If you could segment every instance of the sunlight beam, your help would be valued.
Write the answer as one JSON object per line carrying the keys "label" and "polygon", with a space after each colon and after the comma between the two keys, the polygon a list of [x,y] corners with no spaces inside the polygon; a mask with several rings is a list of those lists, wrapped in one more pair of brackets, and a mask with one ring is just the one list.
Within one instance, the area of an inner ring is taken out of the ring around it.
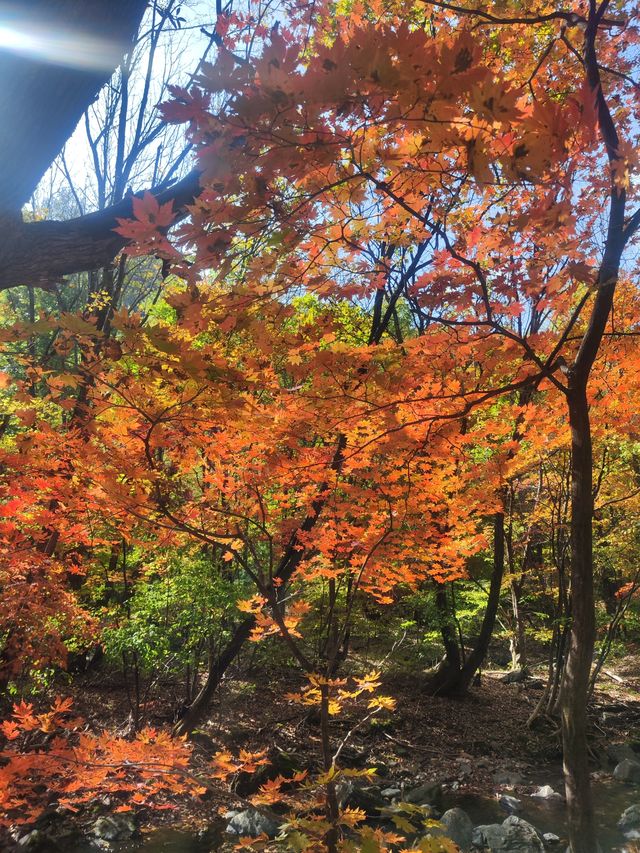
{"label": "sunlight beam", "polygon": [[0,52],[10,52],[42,63],[66,66],[87,71],[100,71],[111,70],[117,63],[122,53],[122,46],[115,42],[78,29],[47,27],[22,11],[16,11],[14,7],[7,8],[4,4],[0,7]]}

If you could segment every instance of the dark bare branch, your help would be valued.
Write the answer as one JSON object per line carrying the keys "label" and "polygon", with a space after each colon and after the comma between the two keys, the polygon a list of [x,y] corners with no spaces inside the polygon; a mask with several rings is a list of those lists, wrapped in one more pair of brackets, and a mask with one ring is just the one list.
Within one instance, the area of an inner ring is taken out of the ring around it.
{"label": "dark bare branch", "polygon": [[574,25],[587,21],[584,17],[573,12],[560,10],[539,15],[509,16],[505,17],[494,15],[482,9],[466,7],[438,0],[422,0],[428,5],[465,15],[479,18],[490,23],[505,25],[522,24],[541,24],[555,20],[559,20]]}

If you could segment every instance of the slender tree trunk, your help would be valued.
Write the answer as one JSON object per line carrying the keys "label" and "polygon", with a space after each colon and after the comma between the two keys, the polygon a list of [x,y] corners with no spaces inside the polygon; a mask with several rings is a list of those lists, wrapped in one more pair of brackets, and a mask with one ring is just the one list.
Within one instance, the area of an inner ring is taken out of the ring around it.
{"label": "slender tree trunk", "polygon": [[459,675],[462,665],[462,657],[453,623],[453,618],[447,596],[446,584],[436,583],[435,598],[435,604],[438,612],[439,626],[445,653],[444,659],[440,663],[436,671],[430,678],[428,686],[428,692],[433,695],[440,695],[447,690],[450,683]]}
{"label": "slender tree trunk", "polygon": [[[202,720],[208,709],[212,698],[226,671],[239,654],[256,623],[254,617],[250,616],[243,620],[236,628],[231,638],[220,655],[211,662],[206,680],[192,704],[174,727],[174,733],[178,735],[188,735]],[[310,532],[315,527],[326,500],[324,496],[327,486],[326,482],[320,485],[317,498],[313,501],[309,513],[296,531],[292,535],[290,540],[284,551],[274,576],[282,584],[281,589],[288,583],[299,565],[306,551],[300,547],[299,534]],[[345,435],[340,435],[330,466],[330,472],[340,472],[346,441]]]}
{"label": "slender tree trunk", "polygon": [[598,846],[594,831],[594,816],[588,762],[587,719],[587,697],[595,640],[592,537],[593,500],[592,489],[592,447],[586,385],[582,382],[569,390],[568,398],[572,443],[571,475],[572,479],[571,504],[571,626],[561,694],[561,718],[563,742],[563,755],[568,822],[573,853],[596,853]]}
{"label": "slender tree trunk", "polygon": [[255,619],[249,616],[237,626],[231,639],[223,651],[222,654],[212,659],[205,682],[184,715],[176,724],[174,728],[174,734],[180,736],[188,734],[202,721],[209,707],[216,690],[230,665],[237,657],[248,638],[255,624]]}
{"label": "slender tree trunk", "polygon": [[[560,704],[560,687],[563,677],[565,662],[567,651],[570,630],[568,625],[564,625],[558,628],[558,633],[555,652],[555,667],[553,673],[553,678],[550,692],[547,704],[546,713],[551,716],[556,717],[560,714]],[[562,612],[568,613],[567,608]]]}
{"label": "slender tree trunk", "polygon": [[447,600],[447,589],[445,585],[441,584],[437,584],[435,596],[436,606],[438,610],[440,619],[440,629],[445,651],[446,668],[456,671],[461,668],[463,652],[461,648],[462,644],[458,645],[457,633],[454,626],[454,620],[455,616]]}
{"label": "slender tree trunk", "polygon": [[588,380],[600,347],[613,302],[622,256],[626,243],[640,225],[640,214],[636,213],[625,223],[626,190],[616,179],[620,158],[620,139],[602,87],[596,45],[599,29],[609,2],[589,1],[589,14],[585,31],[584,54],[587,81],[594,94],[599,127],[610,166],[610,205],[605,245],[596,283],[596,294],[588,324],[582,338],[576,358],[568,373],[567,399],[572,436],[571,547],[571,627],[561,692],[561,710],[565,781],[571,853],[595,853],[598,849],[588,767],[587,708],[589,681],[595,638],[592,535],[593,509],[592,465],[593,461],[587,392]]}
{"label": "slender tree trunk", "polygon": [[465,661],[454,671],[445,670],[442,677],[436,676],[434,682],[428,686],[428,691],[434,695],[463,696],[467,693],[475,675],[481,666],[486,656],[494,628],[497,614],[504,571],[505,555],[504,528],[504,512],[499,512],[494,515],[494,555],[493,568],[488,599],[479,635],[473,649]]}
{"label": "slender tree trunk", "polygon": [[515,671],[526,668],[526,641],[522,611],[520,604],[520,585],[512,580],[510,587],[513,625],[510,639],[511,661],[512,669]]}
{"label": "slender tree trunk", "polygon": [[504,512],[497,512],[494,516],[494,553],[493,568],[487,604],[479,636],[477,641],[463,666],[457,686],[457,693],[466,693],[475,675],[485,660],[493,632],[497,614],[504,571],[505,555],[504,528]]}
{"label": "slender tree trunk", "polygon": [[[324,838],[324,843],[328,853],[337,853],[338,847],[338,823],[340,812],[335,782],[332,778],[325,785],[325,813],[329,828]],[[321,690],[320,716],[323,765],[325,773],[329,772],[333,765],[333,757],[330,744],[329,686],[322,683]]]}

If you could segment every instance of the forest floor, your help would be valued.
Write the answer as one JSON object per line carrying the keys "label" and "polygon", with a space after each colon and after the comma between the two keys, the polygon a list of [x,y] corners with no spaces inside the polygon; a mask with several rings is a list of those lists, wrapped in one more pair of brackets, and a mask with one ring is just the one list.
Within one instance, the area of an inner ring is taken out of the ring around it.
{"label": "forest floor", "polygon": [[[504,672],[486,671],[464,701],[427,696],[416,676],[397,672],[384,677],[384,692],[397,699],[396,711],[356,729],[342,755],[342,765],[358,768],[376,767],[383,785],[409,789],[427,781],[442,781],[449,790],[492,797],[501,792],[521,794],[526,786],[551,784],[558,788],[561,772],[561,750],[557,721],[543,718],[531,727],[526,724],[543,691],[539,678],[524,684],[507,684],[500,680]],[[292,769],[317,769],[320,755],[320,729],[310,711],[283,698],[302,686],[296,671],[243,669],[222,685],[204,725],[195,735],[195,761],[205,772],[208,759],[216,750],[267,749],[270,758]],[[611,747],[617,744],[640,745],[640,651],[608,664],[601,675],[591,711],[594,778],[612,773]],[[76,676],[70,690],[78,710],[91,726],[100,729],[121,720],[124,732],[129,712],[126,693],[119,676]],[[218,792],[186,801],[176,812],[140,815],[142,823],[182,825],[193,831],[211,825],[226,809],[242,804],[242,796],[252,791],[251,782],[240,779],[232,790],[222,784]],[[148,705],[146,721],[153,725],[168,724],[169,692]],[[333,736],[338,743],[361,719],[361,712],[341,714],[333,723]]]}

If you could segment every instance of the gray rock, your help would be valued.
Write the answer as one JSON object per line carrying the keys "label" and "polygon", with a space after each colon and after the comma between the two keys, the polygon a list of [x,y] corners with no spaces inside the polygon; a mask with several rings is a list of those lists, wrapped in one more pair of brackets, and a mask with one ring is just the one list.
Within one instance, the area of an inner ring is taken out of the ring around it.
{"label": "gray rock", "polygon": [[40,830],[35,829],[22,836],[17,841],[17,845],[20,850],[45,851],[59,850],[58,845],[54,843],[50,837]]}
{"label": "gray rock", "polygon": [[560,841],[560,837],[554,833],[548,832],[549,833],[544,833],[542,837],[545,844],[548,845],[552,845],[556,844]]}
{"label": "gray rock", "polygon": [[132,838],[136,832],[136,825],[132,818],[127,815],[120,814],[101,817],[96,820],[91,829],[91,834],[95,836],[99,840],[111,842],[124,840]]}
{"label": "gray rock", "polygon": [[623,812],[617,824],[618,828],[626,835],[634,831],[640,830],[640,804],[633,804]]}
{"label": "gray rock", "polygon": [[521,839],[531,844],[533,849],[542,849],[542,839],[539,833],[535,827],[527,821],[514,815],[510,815],[503,823],[503,827],[507,828],[508,835],[516,839]]}
{"label": "gray rock", "polygon": [[527,680],[528,672],[525,667],[525,669],[513,670],[506,673],[500,677],[500,681],[506,684],[517,683],[521,683]]}
{"label": "gray rock", "polygon": [[404,796],[404,800],[409,803],[416,804],[424,804],[435,805],[440,801],[442,794],[442,783],[438,781],[429,781],[411,790]]}
{"label": "gray rock", "polygon": [[274,838],[278,833],[280,824],[274,819],[258,811],[257,809],[250,808],[242,811],[235,812],[229,820],[226,829],[226,833],[241,836],[249,836],[256,837],[264,833],[270,838]]}
{"label": "gray rock", "polygon": [[473,770],[473,766],[470,761],[463,760],[458,762],[458,766],[456,772],[459,779],[464,779],[472,774]]}
{"label": "gray rock", "polygon": [[341,779],[336,786],[336,794],[339,806],[342,810],[346,805],[347,799],[352,793],[355,786],[352,780],[346,779]]}
{"label": "gray rock", "polygon": [[[267,755],[268,763],[260,767],[254,772],[241,771],[233,786],[234,793],[243,798],[248,798],[255,793],[266,783],[274,779],[279,775],[290,777],[301,768],[297,755],[291,752],[285,752],[276,748],[269,748]],[[219,745],[205,734],[205,738],[199,738],[196,742],[200,750],[206,755],[212,755],[219,749]],[[238,742],[245,742],[246,732],[238,738]]]}
{"label": "gray rock", "polygon": [[384,797],[379,787],[375,786],[363,786],[354,784],[351,780],[342,780],[337,787],[337,795],[339,804],[342,809],[346,807],[362,809],[369,817],[379,817],[380,809],[387,805]]}
{"label": "gray rock", "polygon": [[502,770],[498,770],[493,775],[493,782],[497,785],[504,785],[510,787],[521,784],[523,781],[523,777],[518,771]]}
{"label": "gray rock", "polygon": [[[430,840],[436,838],[443,838],[447,837],[445,827],[439,824],[432,815],[424,815],[431,821],[426,834],[419,841]],[[412,825],[416,825],[415,818]],[[428,845],[428,849],[431,849],[432,845]],[[427,805],[423,808],[429,808]]]}
{"label": "gray rock", "polygon": [[463,851],[467,851],[471,847],[473,832],[473,824],[470,818],[465,811],[456,807],[443,812],[440,822],[444,828],[444,834],[453,841]]}
{"label": "gray rock", "polygon": [[523,819],[511,814],[502,824],[481,825],[474,830],[472,841],[475,847],[484,848],[497,853],[544,853],[544,844],[536,828]]}
{"label": "gray rock", "polygon": [[519,811],[522,804],[521,800],[509,795],[498,795],[498,803],[503,810],[509,814],[511,814]]}
{"label": "gray rock", "polygon": [[624,759],[615,767],[613,775],[616,780],[628,783],[640,783],[640,761],[629,759]]}
{"label": "gray rock", "polygon": [[128,839],[134,836],[136,832],[136,825],[134,821],[130,816],[121,814],[102,817],[95,821],[92,827],[92,834],[99,839],[107,841],[116,841]]}
{"label": "gray rock", "polygon": [[401,788],[390,787],[382,790],[381,795],[386,799],[393,799],[401,795]]}
{"label": "gray rock", "polygon": [[487,849],[493,851],[503,851],[505,848],[506,831],[502,824],[490,824],[488,825],[480,825],[474,828],[472,835],[472,846],[479,849]]}
{"label": "gray rock", "polygon": [[212,756],[221,747],[205,732],[196,730],[192,732],[188,741],[201,751],[207,756]]}
{"label": "gray rock", "polygon": [[362,809],[368,817],[378,817],[380,813],[380,809],[384,807],[386,803],[379,788],[373,786],[369,787],[363,787],[355,786],[350,795],[346,798],[345,803],[346,807]]}
{"label": "gray rock", "polygon": [[563,795],[555,791],[552,787],[548,785],[540,786],[536,791],[531,794],[532,797],[547,800],[564,800]]}
{"label": "gray rock", "polygon": [[616,764],[620,763],[626,759],[634,761],[638,761],[638,755],[628,743],[620,742],[616,743],[607,744],[606,752],[609,759]]}

